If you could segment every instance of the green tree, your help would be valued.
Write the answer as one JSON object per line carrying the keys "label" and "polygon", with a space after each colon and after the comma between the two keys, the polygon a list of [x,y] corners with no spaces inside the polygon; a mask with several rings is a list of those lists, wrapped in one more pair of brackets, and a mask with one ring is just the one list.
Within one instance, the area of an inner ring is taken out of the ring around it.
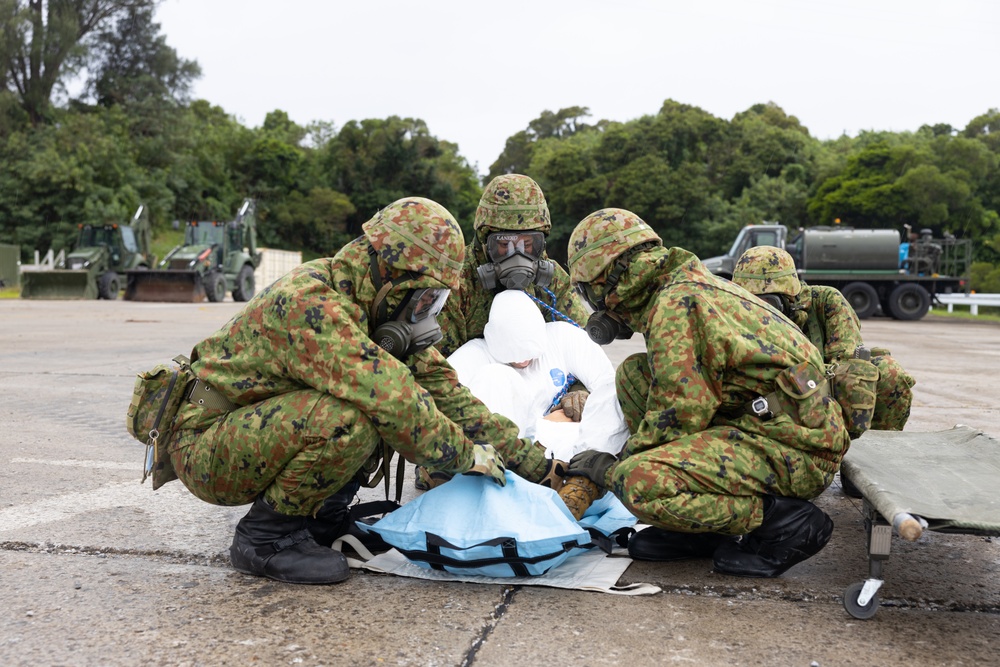
{"label": "green tree", "polygon": [[114,22],[108,20],[89,43],[91,58],[88,66],[91,73],[87,85],[91,95],[101,106],[123,105],[128,107],[186,103],[194,80],[202,74],[197,62],[180,58],[174,49],[167,45],[165,36],[160,34],[160,24],[153,22],[154,5],[146,4],[125,7]]}
{"label": "green tree", "polygon": [[561,109],[554,113],[548,110],[543,111],[539,117],[529,122],[527,129],[516,133],[507,139],[504,150],[494,163],[490,167],[485,183],[501,174],[518,173],[524,174],[528,171],[536,144],[544,139],[555,138],[563,139],[594,127],[580,120],[589,116],[589,108],[574,106]]}
{"label": "green tree", "polygon": [[475,174],[465,159],[458,154],[456,145],[433,137],[423,120],[392,116],[386,119],[370,119],[348,122],[333,140],[321,149],[319,163],[326,176],[325,186],[348,196],[357,211],[347,221],[347,232],[356,237],[361,231],[361,224],[382,207],[404,196],[423,196],[434,200],[446,207],[458,220],[468,237],[475,209],[481,192]]}
{"label": "green tree", "polygon": [[0,192],[10,193],[0,199],[0,233],[5,241],[21,244],[25,251],[70,248],[81,224],[125,220],[131,215],[150,189],[147,173],[136,167],[129,146],[121,113],[85,114],[60,112],[59,123],[49,126],[30,127],[13,134],[0,144]]}
{"label": "green tree", "polygon": [[355,212],[355,207],[345,195],[328,188],[315,188],[306,194],[296,191],[290,192],[287,196],[272,205],[270,213],[272,232],[283,247],[301,249],[308,255],[314,257],[332,255],[353,237],[347,231],[347,221]]}
{"label": "green tree", "polygon": [[810,172],[814,171],[814,155],[820,143],[809,136],[808,132],[794,116],[789,116],[777,105],[769,103],[755,105],[745,112],[737,114],[729,125],[723,145],[725,152],[724,164],[720,166],[722,193],[724,197],[732,199],[739,198],[745,188],[765,177],[775,178],[780,177],[784,169],[791,165],[797,165]]}
{"label": "green tree", "polygon": [[45,120],[51,112],[51,100],[54,90],[84,62],[87,51],[84,41],[86,37],[133,9],[153,5],[153,0],[23,0],[0,0],[0,57],[5,74],[2,80],[6,88],[13,91],[31,122],[37,124]]}

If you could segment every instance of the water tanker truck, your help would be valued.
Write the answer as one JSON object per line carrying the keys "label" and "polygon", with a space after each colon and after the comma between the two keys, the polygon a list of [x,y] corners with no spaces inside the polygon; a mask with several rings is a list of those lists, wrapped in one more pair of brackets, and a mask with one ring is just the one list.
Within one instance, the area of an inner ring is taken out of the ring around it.
{"label": "water tanker truck", "polygon": [[234,301],[248,301],[255,293],[255,271],[262,260],[256,246],[255,207],[253,200],[245,199],[233,221],[194,221],[186,225],[184,242],[170,251],[154,270],[128,271],[125,299],[139,301],[200,302],[206,298],[213,302],[223,301],[230,288]]}
{"label": "water tanker truck", "polygon": [[102,225],[81,224],[74,249],[52,270],[23,271],[21,275],[22,286],[21,297],[28,299],[117,299],[127,271],[147,268],[156,260],[150,253],[150,225],[145,207],[140,205],[129,223],[124,225],[110,222]]}
{"label": "water tanker truck", "polygon": [[925,316],[938,294],[968,292],[972,250],[971,241],[952,238],[934,239],[930,230],[922,230],[919,237],[901,241],[900,233],[893,229],[859,229],[837,226],[799,229],[791,238],[787,226],[771,223],[744,226],[726,254],[702,260],[705,266],[716,274],[731,280],[736,261],[750,247],[769,245],[786,249],[794,259],[800,278],[808,284],[832,286],[842,292],[862,320],[874,315],[881,308],[883,313],[900,320],[916,320]]}

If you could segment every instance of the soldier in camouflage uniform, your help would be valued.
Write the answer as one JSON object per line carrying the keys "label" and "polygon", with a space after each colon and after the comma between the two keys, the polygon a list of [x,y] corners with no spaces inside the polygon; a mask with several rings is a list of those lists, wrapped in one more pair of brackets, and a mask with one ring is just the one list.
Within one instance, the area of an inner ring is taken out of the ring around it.
{"label": "soldier in camouflage uniform", "polygon": [[850,443],[840,406],[830,397],[821,354],[793,324],[741,288],[710,273],[694,255],[680,248],[663,248],[661,238],[634,213],[620,209],[602,209],[580,221],[569,241],[569,275],[596,311],[586,325],[595,340],[607,342],[635,330],[645,335],[647,352],[626,358],[617,371],[618,396],[631,434],[619,457],[589,450],[573,457],[566,474],[584,476],[612,491],[642,521],[653,525],[630,539],[629,553],[638,559],[663,560],[712,555],[716,571],[739,576],[774,577],[821,550],[832,534],[831,518],[807,500],[820,494],[831,482]]}
{"label": "soldier in camouflage uniform", "polygon": [[571,287],[568,275],[564,269],[548,257],[545,251],[545,240],[551,228],[549,212],[543,193],[535,181],[525,175],[509,174],[495,177],[485,189],[476,212],[474,224],[475,238],[466,249],[460,287],[447,304],[439,320],[443,336],[437,347],[448,357],[469,340],[483,337],[494,295],[506,289],[520,289],[534,297],[547,322],[566,320],[552,312],[556,310],[581,325],[589,314],[584,303]]}
{"label": "soldier in camouflage uniform", "polygon": [[[784,250],[769,246],[759,246],[746,250],[738,261],[734,272],[733,281],[779,308],[804,331],[812,343],[822,351],[826,363],[831,364],[853,356],[856,348],[862,344],[860,323],[855,312],[843,295],[833,287],[803,285],[799,280],[792,257]],[[876,385],[876,402],[871,424],[872,429],[902,431],[909,416],[915,379],[883,348],[873,348],[871,361],[879,369],[879,378]]]}
{"label": "soldier in camouflage uniform", "polygon": [[[470,473],[491,475],[499,484],[504,482],[503,454],[508,467],[531,481],[541,481],[551,465],[542,446],[517,438],[518,426],[490,412],[463,387],[441,353],[431,346],[441,336],[434,320],[450,290],[457,286],[465,248],[461,230],[446,209],[428,199],[406,198],[389,205],[363,225],[364,235],[346,245],[336,256],[302,264],[256,296],[230,322],[193,348],[191,367],[199,382],[178,414],[179,433],[170,447],[170,459],[180,479],[194,495],[210,503],[224,505],[254,504],[237,526],[230,553],[233,566],[240,571],[291,583],[333,583],[349,576],[345,557],[325,546],[348,528],[348,508],[364,476],[362,469],[380,454],[383,441],[406,459],[449,474]],[[202,402],[205,386],[216,399]]]}
{"label": "soldier in camouflage uniform", "polygon": [[[522,290],[531,296],[548,322],[565,321],[582,324],[589,312],[581,299],[572,289],[567,272],[548,256],[545,250],[545,240],[551,228],[551,221],[546,201],[539,185],[530,176],[507,174],[492,178],[481,197],[474,219],[475,238],[466,248],[459,288],[448,301],[438,320],[442,331],[442,339],[436,346],[447,358],[471,339],[483,338],[494,296],[507,289]],[[415,487],[423,491],[448,480],[447,475],[431,475],[419,465],[415,474]],[[578,383],[563,398],[560,407],[573,407],[582,412],[588,395]]]}

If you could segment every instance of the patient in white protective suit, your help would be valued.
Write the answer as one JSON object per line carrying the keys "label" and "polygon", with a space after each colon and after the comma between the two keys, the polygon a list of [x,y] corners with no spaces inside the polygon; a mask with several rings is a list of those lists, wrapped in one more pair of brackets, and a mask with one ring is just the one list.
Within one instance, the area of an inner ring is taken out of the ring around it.
{"label": "patient in white protective suit", "polygon": [[[616,395],[614,367],[601,347],[592,341],[584,330],[566,322],[546,323],[539,309],[526,293],[516,290],[505,290],[494,297],[483,339],[474,339],[464,344],[448,358],[462,383],[492,411],[506,416],[519,426],[521,435],[545,444],[548,455],[567,462],[579,451],[594,449],[618,454],[629,435]],[[590,392],[575,422],[565,415],[559,405],[575,380],[581,382]]]}

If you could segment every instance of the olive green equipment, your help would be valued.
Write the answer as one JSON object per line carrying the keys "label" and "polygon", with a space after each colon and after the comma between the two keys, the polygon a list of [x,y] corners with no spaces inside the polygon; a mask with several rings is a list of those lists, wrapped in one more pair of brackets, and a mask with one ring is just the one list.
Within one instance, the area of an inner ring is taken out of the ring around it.
{"label": "olive green equipment", "polygon": [[256,214],[254,201],[246,198],[232,221],[192,221],[186,225],[183,243],[173,248],[153,270],[127,271],[126,300],[201,303],[206,297],[212,302],[222,302],[230,291],[234,301],[248,301],[255,293],[255,272],[263,257],[256,246]]}
{"label": "olive green equipment", "polygon": [[27,299],[117,299],[129,270],[144,270],[155,264],[155,259],[150,253],[150,224],[145,206],[140,205],[128,223],[109,222],[102,224],[80,224],[77,240],[72,251],[51,270],[21,270],[21,297]]}
{"label": "olive green equipment", "polygon": [[852,440],[859,437],[870,428],[876,404],[876,387],[879,377],[879,370],[871,361],[871,350],[864,346],[858,346],[855,351],[853,357],[831,365],[828,370],[833,390],[833,396],[840,404],[848,432]]}
{"label": "olive green equipment", "polygon": [[231,410],[236,406],[222,394],[196,378],[191,370],[189,359],[182,354],[173,359],[173,364],[161,364],[146,372],[139,373],[134,384],[133,395],[126,415],[126,428],[131,436],[146,446],[142,482],[151,477],[154,490],[178,478],[169,457],[169,445],[175,434],[175,422],[180,406],[186,401],[211,409]]}

